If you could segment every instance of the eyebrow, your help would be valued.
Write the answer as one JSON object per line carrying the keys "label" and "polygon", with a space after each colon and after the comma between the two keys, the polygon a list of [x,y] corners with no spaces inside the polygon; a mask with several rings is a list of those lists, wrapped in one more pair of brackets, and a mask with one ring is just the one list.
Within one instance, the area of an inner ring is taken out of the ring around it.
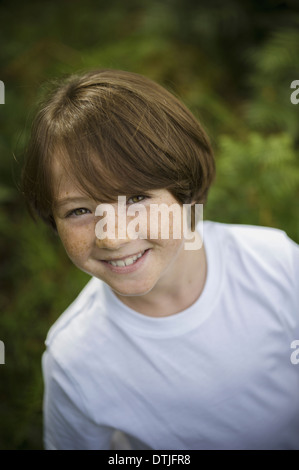
{"label": "eyebrow", "polygon": [[88,199],[88,197],[80,196],[82,197],[67,197],[59,199],[56,199],[54,202],[54,207],[57,208],[67,204],[68,203],[74,203],[79,202],[77,203],[86,202]]}

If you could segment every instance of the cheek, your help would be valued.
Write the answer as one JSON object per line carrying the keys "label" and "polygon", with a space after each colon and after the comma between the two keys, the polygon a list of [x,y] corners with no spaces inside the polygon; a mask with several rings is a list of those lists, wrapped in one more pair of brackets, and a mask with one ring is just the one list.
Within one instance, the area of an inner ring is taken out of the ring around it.
{"label": "cheek", "polygon": [[162,240],[159,245],[163,248],[165,257],[169,258],[167,259],[172,259],[176,258],[183,249],[184,245],[184,240],[180,239],[172,239],[168,240]]}
{"label": "cheek", "polygon": [[67,228],[63,227],[57,227],[60,238],[65,249],[70,259],[75,262],[85,259],[88,255],[92,246],[92,242],[89,230],[85,229],[73,229]]}
{"label": "cheek", "polygon": [[183,229],[183,219],[184,215],[182,211],[179,206],[177,210],[168,214],[166,210],[163,214],[163,210],[158,216],[155,212],[151,213],[148,209],[147,218],[147,238],[154,240],[154,239],[166,241],[168,240],[173,242],[178,243],[184,238]]}

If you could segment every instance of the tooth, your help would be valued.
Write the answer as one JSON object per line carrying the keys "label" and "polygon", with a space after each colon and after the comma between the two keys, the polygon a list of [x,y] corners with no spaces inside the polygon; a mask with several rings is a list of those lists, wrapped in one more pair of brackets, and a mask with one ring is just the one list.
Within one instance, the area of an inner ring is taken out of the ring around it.
{"label": "tooth", "polygon": [[123,260],[111,261],[109,261],[107,262],[114,266],[125,266],[133,264],[133,263],[143,255],[145,251],[144,251],[139,254],[132,257],[127,258]]}
{"label": "tooth", "polygon": [[117,266],[125,266],[125,262],[122,260],[118,260],[120,261],[116,261]]}

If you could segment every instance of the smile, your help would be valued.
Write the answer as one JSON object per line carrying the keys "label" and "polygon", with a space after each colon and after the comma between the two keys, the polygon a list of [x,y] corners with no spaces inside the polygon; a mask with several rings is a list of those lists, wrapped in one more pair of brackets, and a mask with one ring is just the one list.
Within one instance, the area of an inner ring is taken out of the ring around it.
{"label": "smile", "polygon": [[139,268],[144,262],[150,250],[151,249],[146,249],[134,255],[131,255],[124,258],[119,259],[101,260],[110,269],[115,273],[124,274],[132,272]]}
{"label": "smile", "polygon": [[146,250],[143,250],[143,251],[136,255],[131,256],[120,260],[116,260],[106,261],[113,266],[126,266],[130,265],[134,263],[143,255]]}

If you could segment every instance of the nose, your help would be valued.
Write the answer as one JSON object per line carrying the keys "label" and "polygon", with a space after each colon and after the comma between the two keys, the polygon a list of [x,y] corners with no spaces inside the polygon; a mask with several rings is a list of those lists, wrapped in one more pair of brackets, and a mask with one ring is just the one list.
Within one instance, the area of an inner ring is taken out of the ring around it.
{"label": "nose", "polygon": [[96,237],[96,242],[95,242],[97,247],[115,251],[120,249],[126,245],[129,241],[131,239],[121,239],[116,237],[114,238],[110,237],[106,237],[102,239],[100,239]]}
{"label": "nose", "polygon": [[[101,204],[101,211],[97,210],[96,217],[95,229],[96,241],[96,245],[100,248],[104,248],[112,250],[117,250],[121,248],[127,244],[130,240],[127,231],[126,221],[126,217],[120,217],[117,209],[114,204]],[[106,214],[103,216],[104,212]]]}

